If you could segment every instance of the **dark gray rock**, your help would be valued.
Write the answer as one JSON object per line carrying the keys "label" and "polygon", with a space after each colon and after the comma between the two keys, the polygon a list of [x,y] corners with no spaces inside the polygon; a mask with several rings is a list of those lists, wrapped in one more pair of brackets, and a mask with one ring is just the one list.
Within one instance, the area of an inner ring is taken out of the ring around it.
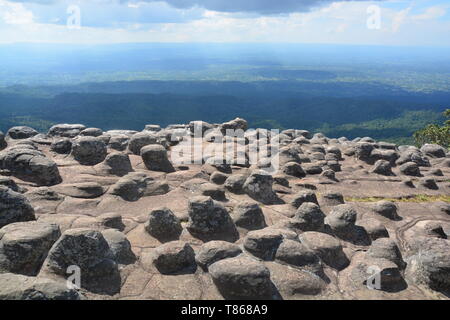
{"label": "dark gray rock", "polygon": [[159,140],[157,136],[153,133],[148,131],[143,131],[145,132],[140,132],[132,135],[128,144],[128,147],[131,152],[136,155],[140,155],[141,153],[141,149],[145,146],[153,144],[159,144]]}
{"label": "dark gray rock", "polygon": [[438,190],[439,188],[437,184],[435,179],[431,178],[421,178],[419,181],[419,185],[425,188],[434,190]]}
{"label": "dark gray rock", "polygon": [[38,278],[9,273],[0,274],[0,300],[80,300],[84,298],[75,288],[68,288],[65,281],[58,282],[56,281],[40,277]]}
{"label": "dark gray rock", "polygon": [[372,143],[364,142],[361,141],[356,144],[354,148],[355,155],[356,159],[369,163],[373,163],[374,159],[372,158],[371,154],[374,148],[374,146]]}
{"label": "dark gray rock", "polygon": [[195,253],[191,246],[187,243],[182,241],[173,241],[164,244],[154,249],[152,253],[152,263],[160,273],[169,275],[171,274],[188,273],[192,273],[195,269],[196,264],[195,259]]}
{"label": "dark gray rock", "polygon": [[79,135],[82,130],[86,129],[87,128],[83,125],[79,124],[58,124],[51,127],[48,132],[48,136],[53,137],[64,137],[73,138]]}
{"label": "dark gray rock", "polygon": [[389,219],[394,220],[399,220],[399,217],[397,213],[397,207],[394,202],[382,200],[377,202],[372,206],[372,210],[376,213]]}
{"label": "dark gray rock", "polygon": [[406,162],[399,167],[400,172],[405,175],[412,176],[421,176],[421,173],[418,165],[414,162]]}
{"label": "dark gray rock", "polygon": [[243,193],[243,187],[246,181],[247,177],[245,175],[237,174],[233,174],[235,175],[230,175],[226,180],[224,184],[224,187],[229,191],[236,194]]}
{"label": "dark gray rock", "polygon": [[84,228],[80,229],[72,229],[65,231],[56,243],[52,247],[45,261],[41,274],[46,275],[54,275],[65,278],[67,274],[67,271],[70,266],[79,266],[81,274],[81,287],[95,293],[105,293],[112,294],[117,293],[120,289],[120,276],[118,271],[118,267],[115,261],[111,259],[111,253],[109,245],[101,233],[91,229]]}
{"label": "dark gray rock", "polygon": [[81,136],[86,136],[99,137],[103,135],[103,131],[101,129],[97,128],[87,128],[83,130],[80,133]]}
{"label": "dark gray rock", "polygon": [[249,232],[244,239],[244,243],[243,245],[246,250],[253,255],[263,260],[269,261],[274,259],[277,250],[284,238],[282,233],[278,229],[267,228],[263,229]]}
{"label": "dark gray rock", "polygon": [[107,149],[105,143],[98,138],[94,137],[84,136],[86,137],[79,137],[73,141],[72,150],[71,154],[74,158],[78,162],[83,165],[95,165],[105,160],[107,153]]}
{"label": "dark gray rock", "polygon": [[434,158],[444,158],[446,155],[446,150],[442,146],[435,144],[426,144],[421,147],[420,151],[429,156],[430,156]]}
{"label": "dark gray rock", "polygon": [[162,145],[158,144],[151,144],[145,146],[141,148],[141,156],[147,169],[154,171],[159,171],[168,173],[176,171],[175,170],[168,158],[167,151]]}
{"label": "dark gray rock", "polygon": [[273,204],[280,203],[279,199],[275,193],[272,188],[273,182],[273,177],[265,172],[266,171],[258,170],[252,173],[246,180],[243,187],[244,192],[252,198],[264,204]]}
{"label": "dark gray rock", "polygon": [[5,177],[1,177],[0,175],[0,186],[3,186],[9,188],[14,191],[16,192],[23,193],[24,189],[19,186],[16,183],[13,179]]}
{"label": "dark gray rock", "polygon": [[29,222],[21,222],[9,224],[0,229],[0,272],[8,272],[26,275],[37,275],[41,266],[45,259],[49,250],[59,237],[61,233],[58,225],[41,222],[31,221]]}
{"label": "dark gray rock", "polygon": [[122,134],[114,134],[116,135],[112,135],[110,139],[109,138],[108,146],[112,149],[119,151],[123,151],[127,149],[130,138],[128,135]]}
{"label": "dark gray rock", "polygon": [[201,194],[204,196],[208,196],[215,200],[222,201],[226,200],[225,199],[225,189],[220,186],[210,183],[203,183],[205,184],[201,184],[200,189]]}
{"label": "dark gray rock", "polygon": [[162,242],[167,242],[171,241],[178,240],[181,234],[182,230],[181,224],[179,220],[173,213],[170,209],[166,208],[159,208],[153,210],[150,212],[148,220],[145,225],[145,228],[148,233]]}
{"label": "dark gray rock", "polygon": [[406,275],[415,283],[432,289],[433,290],[447,293],[450,292],[450,250],[448,250],[448,240],[431,238],[420,239],[419,249],[415,254],[407,259],[407,264]]}
{"label": "dark gray rock", "polygon": [[348,266],[349,260],[343,251],[342,245],[340,244],[339,240],[327,234],[318,232],[311,231],[309,232],[305,232],[299,235],[300,240],[304,245],[315,253],[321,258],[323,262],[331,267],[336,269],[341,270]]}
{"label": "dark gray rock", "polygon": [[265,228],[266,226],[265,218],[263,212],[258,203],[252,202],[244,201],[237,204],[234,209],[232,215],[233,220],[236,226],[244,228],[250,230],[255,230]]}
{"label": "dark gray rock", "polygon": [[13,127],[8,130],[7,135],[8,136],[13,139],[26,139],[34,136],[38,134],[38,133],[35,129],[25,126],[16,126],[18,127]]}
{"label": "dark gray rock", "polygon": [[369,218],[360,220],[355,224],[365,229],[368,235],[372,241],[374,241],[380,238],[389,238],[389,234],[386,228],[382,223],[375,219],[371,218]]}
{"label": "dark gray rock", "polygon": [[68,154],[71,152],[72,148],[72,141],[68,138],[62,138],[52,142],[51,147],[50,146],[51,151],[55,152],[59,154]]}
{"label": "dark gray rock", "polygon": [[0,229],[6,225],[17,222],[23,222],[35,220],[34,210],[30,203],[25,196],[10,189],[4,186],[0,186]]}
{"label": "dark gray rock", "polygon": [[211,241],[202,245],[195,257],[197,263],[203,270],[207,270],[211,264],[224,259],[235,257],[241,254],[243,252],[238,245],[224,241]]}
{"label": "dark gray rock", "polygon": [[383,160],[377,160],[370,172],[375,173],[380,175],[389,176],[393,176],[394,174],[392,171],[392,167],[389,161]]}
{"label": "dark gray rock", "polygon": [[149,176],[144,173],[138,172],[132,172],[122,177],[111,187],[109,192],[114,195],[120,196],[123,199],[127,201],[136,201],[145,196],[160,195],[168,193],[170,189],[168,183],[164,180],[156,180]]}
{"label": "dark gray rock", "polygon": [[227,240],[228,237],[235,239],[237,236],[235,226],[227,210],[219,203],[214,201],[212,198],[204,196],[198,196],[190,199],[189,202],[188,209],[189,221],[186,227],[189,232],[196,237],[201,239],[216,240]]}
{"label": "dark gray rock", "polygon": [[324,223],[325,215],[317,204],[310,202],[304,202],[298,209],[295,214],[294,218],[297,228],[303,231],[319,231],[324,227]]}
{"label": "dark gray rock", "polygon": [[354,236],[355,228],[355,224],[357,216],[357,213],[351,205],[344,204],[333,207],[332,211],[328,214],[324,222],[329,225],[334,234],[341,238],[346,239],[352,238]]}
{"label": "dark gray rock", "polygon": [[295,208],[299,208],[302,204],[306,202],[310,202],[314,203],[318,205],[319,204],[315,193],[314,192],[305,190],[298,193],[297,193],[291,201],[291,205],[295,207]]}
{"label": "dark gray rock", "polygon": [[0,132],[0,150],[1,150],[7,147],[7,142],[6,142],[4,133],[1,130]]}
{"label": "dark gray rock", "polygon": [[210,181],[214,183],[219,185],[223,185],[228,178],[229,176],[226,174],[219,171],[216,171],[211,174]]}
{"label": "dark gray rock", "polygon": [[388,238],[380,238],[372,242],[371,246],[367,252],[367,256],[374,258],[381,258],[386,259],[395,263],[401,269],[403,269],[407,266],[403,260],[402,255],[396,243],[392,239]]}
{"label": "dark gray rock", "polygon": [[298,267],[313,273],[320,276],[323,275],[323,267],[320,259],[313,251],[309,249],[303,244],[297,241],[285,239],[278,248],[275,259],[276,261]]}
{"label": "dark gray rock", "polygon": [[133,171],[133,170],[129,156],[127,154],[119,152],[113,152],[108,154],[103,162],[103,163],[97,165],[95,168],[97,170],[101,173],[107,175],[112,175],[121,177]]}
{"label": "dark gray rock", "polygon": [[37,184],[39,186],[49,186],[61,183],[62,179],[59,173],[58,167],[54,161],[46,157],[42,152],[21,146],[17,146],[16,148],[9,148],[0,152],[0,169],[6,170],[19,179]]}
{"label": "dark gray rock", "polygon": [[123,233],[117,230],[113,229],[109,229],[102,231],[102,234],[109,246],[110,250],[110,258],[120,264],[131,264],[135,262],[136,258],[131,248],[131,245],[129,241]]}
{"label": "dark gray rock", "polygon": [[292,176],[299,178],[302,178],[306,176],[306,174],[299,163],[293,162],[289,162],[282,166],[282,172],[287,175]]}
{"label": "dark gray rock", "polygon": [[321,199],[321,203],[322,203],[327,206],[334,206],[338,205],[343,204],[345,203],[343,195],[341,193],[333,192],[330,192],[322,194]]}
{"label": "dark gray rock", "polygon": [[273,295],[273,285],[270,279],[270,273],[269,269],[259,262],[247,257],[236,257],[228,259],[221,260],[213,264],[209,267],[209,271],[214,283],[222,295],[227,299],[246,299],[250,300],[265,299],[270,299]]}

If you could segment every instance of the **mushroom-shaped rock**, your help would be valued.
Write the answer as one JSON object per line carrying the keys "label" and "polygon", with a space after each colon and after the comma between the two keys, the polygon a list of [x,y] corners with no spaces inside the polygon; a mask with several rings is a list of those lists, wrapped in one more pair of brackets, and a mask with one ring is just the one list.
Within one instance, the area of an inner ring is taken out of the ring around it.
{"label": "mushroom-shaped rock", "polygon": [[133,171],[133,170],[129,156],[127,154],[119,152],[113,152],[108,154],[103,162],[97,165],[95,168],[97,170],[101,173],[108,175],[113,175],[121,177]]}
{"label": "mushroom-shaped rock", "polygon": [[447,239],[427,238],[422,240],[419,246],[419,250],[413,256],[409,257],[406,272],[407,277],[417,284],[423,285],[436,291],[446,292],[450,292],[450,252]]}
{"label": "mushroom-shaped rock", "polygon": [[265,204],[274,204],[279,203],[279,200],[272,188],[273,182],[273,177],[265,172],[261,170],[257,170],[250,175],[246,180],[244,184],[243,189],[250,197],[256,200]]}
{"label": "mushroom-shaped rock", "polygon": [[352,237],[355,230],[354,228],[357,216],[357,213],[352,206],[345,204],[333,207],[332,211],[328,214],[324,222],[329,225],[334,234],[341,238],[347,239]]}
{"label": "mushroom-shaped rock", "polygon": [[168,158],[167,151],[162,145],[156,144],[151,144],[145,146],[141,148],[140,153],[141,151],[141,156],[147,169],[154,171],[159,171],[169,173],[175,171],[171,163]]}
{"label": "mushroom-shaped rock", "polygon": [[265,218],[262,210],[258,203],[254,202],[246,201],[242,201],[236,205],[233,211],[232,216],[234,222],[236,226],[244,228],[250,230],[255,230],[265,228],[266,226]]}
{"label": "mushroom-shaped rock", "polygon": [[153,144],[158,144],[159,140],[157,136],[154,134],[148,131],[143,131],[145,132],[140,132],[133,135],[130,139],[129,144],[128,142],[128,147],[131,152],[136,155],[140,155],[141,153],[141,149],[145,146]]}
{"label": "mushroom-shaped rock", "polygon": [[432,157],[437,158],[444,158],[446,155],[446,151],[442,146],[435,144],[426,144],[422,146],[420,150],[425,154]]}
{"label": "mushroom-shaped rock", "polygon": [[122,217],[119,213],[109,212],[111,213],[106,213],[102,214],[96,218],[100,225],[101,226],[105,228],[116,229],[120,231],[122,231],[125,227],[124,223],[123,222]]}
{"label": "mushroom-shaped rock", "polygon": [[295,194],[293,199],[291,201],[291,205],[295,207],[295,208],[299,208],[303,203],[309,202],[314,203],[318,205],[318,201],[315,193],[314,192],[305,190],[306,191],[300,191],[299,193]]}
{"label": "mushroom-shaped rock", "polygon": [[236,238],[236,228],[227,210],[219,203],[214,201],[212,198],[204,196],[198,196],[192,198],[189,200],[188,209],[189,220],[187,226],[187,230],[193,235],[201,239],[216,240],[229,240],[223,237]]}
{"label": "mushroom-shaped rock", "polygon": [[17,127],[13,127],[8,130],[7,135],[8,136],[13,139],[25,139],[30,138],[37,135],[38,133],[35,129],[25,126],[15,126]]}
{"label": "mushroom-shaped rock", "polygon": [[201,194],[205,196],[210,196],[212,199],[216,200],[221,201],[225,200],[225,190],[220,186],[210,183],[202,183],[200,187]]}
{"label": "mushroom-shaped rock", "polygon": [[88,199],[95,198],[99,197],[104,194],[105,190],[103,188],[99,183],[95,182],[82,182],[84,183],[63,184],[56,186],[52,187],[53,190],[60,194],[70,196],[76,198],[83,198]]}
{"label": "mushroom-shaped rock", "polygon": [[65,281],[56,281],[40,277],[31,277],[9,273],[0,274],[0,300],[80,300],[84,298],[76,289],[68,287]]}
{"label": "mushroom-shaped rock", "polygon": [[380,175],[389,176],[393,176],[392,167],[389,161],[383,160],[378,160],[374,165],[370,172],[375,173]]}
{"label": "mushroom-shaped rock", "polygon": [[113,134],[109,140],[108,145],[111,149],[113,149],[119,151],[125,151],[128,146],[128,145],[130,138],[128,135],[124,134],[114,134],[114,136]]}
{"label": "mushroom-shaped rock", "polygon": [[358,220],[357,225],[365,229],[368,235],[373,242],[377,239],[382,238],[388,238],[389,234],[386,228],[382,223],[377,220],[373,218],[368,218],[366,219]]}
{"label": "mushroom-shaped rock", "polygon": [[62,138],[56,140],[51,143],[50,150],[56,153],[61,154],[68,154],[71,152],[72,148],[72,141],[68,138]]}
{"label": "mushroom-shaped rock", "polygon": [[403,259],[400,251],[396,243],[392,239],[388,238],[379,238],[373,242],[371,246],[367,252],[367,256],[374,258],[381,258],[386,259],[395,263],[400,269],[404,269],[406,265]]}
{"label": "mushroom-shaped rock", "polygon": [[359,160],[369,163],[373,163],[373,158],[371,155],[373,148],[374,150],[374,146],[372,143],[364,142],[359,142],[355,145],[354,149],[355,153],[355,157]]}
{"label": "mushroom-shaped rock", "polygon": [[41,266],[45,259],[49,250],[59,237],[61,235],[59,227],[55,224],[51,224],[42,222],[31,221],[29,222],[20,222],[7,225],[0,229],[0,272],[9,272],[27,275],[37,275]]}
{"label": "mushroom-shaped rock", "polygon": [[433,190],[438,190],[439,188],[437,184],[435,179],[431,178],[421,178],[419,181],[419,185],[425,188]]}
{"label": "mushroom-shaped rock", "polygon": [[398,220],[399,218],[398,214],[397,213],[397,206],[392,202],[391,201],[381,200],[372,205],[372,210],[376,213],[389,219],[394,220]]}
{"label": "mushroom-shaped rock", "polygon": [[349,260],[345,254],[339,240],[327,234],[318,232],[311,231],[303,233],[299,236],[300,240],[306,247],[310,249],[318,255],[322,260],[326,264],[333,268],[340,270],[344,269],[349,264]]}
{"label": "mushroom-shaped rock", "polygon": [[108,229],[101,232],[103,236],[107,242],[110,248],[110,257],[115,261],[120,264],[129,264],[133,263],[136,259],[135,255],[131,249],[131,245],[129,241],[123,233],[117,230],[113,229]]}
{"label": "mushroom-shaped rock", "polygon": [[330,192],[322,194],[321,199],[321,203],[322,203],[327,206],[336,206],[345,203],[343,195],[341,193],[333,192]]}
{"label": "mushroom-shaped rock", "polygon": [[179,239],[182,231],[182,227],[180,221],[170,209],[164,207],[152,210],[149,215],[148,220],[145,225],[145,228],[148,233],[157,239],[162,242],[167,242]]}
{"label": "mushroom-shaped rock", "polygon": [[317,204],[310,202],[305,202],[297,210],[293,219],[295,221],[296,227],[303,231],[318,231],[323,228],[324,224],[325,215]]}
{"label": "mushroom-shaped rock", "polygon": [[73,141],[72,150],[72,155],[76,161],[83,165],[95,165],[103,161],[107,154],[107,149],[105,143],[97,137],[84,136],[86,137],[79,137]]}
{"label": "mushroom-shaped rock", "polygon": [[241,118],[237,118],[228,122],[223,123],[220,127],[220,129],[224,135],[227,134],[227,130],[243,130],[243,131],[247,130],[248,126],[248,125],[247,121]]}
{"label": "mushroom-shaped rock", "polygon": [[238,257],[221,260],[213,264],[209,267],[209,271],[214,283],[222,295],[227,299],[247,299],[251,300],[264,299],[270,299],[273,295],[273,285],[270,279],[270,273],[269,269],[259,262],[247,257],[240,256]]}
{"label": "mushroom-shaped rock", "polygon": [[139,200],[142,196],[149,196],[166,194],[169,190],[169,186],[165,180],[156,180],[149,176],[144,173],[138,172],[132,172],[120,178],[111,188],[109,192],[112,194],[120,196],[123,199],[127,201],[135,201]]}
{"label": "mushroom-shaped rock", "polygon": [[219,185],[223,185],[228,178],[229,176],[226,174],[219,171],[216,171],[211,174],[210,181],[214,183]]}
{"label": "mushroom-shaped rock", "polygon": [[154,249],[152,253],[152,263],[160,273],[165,274],[190,273],[195,270],[196,265],[195,260],[195,253],[191,246],[187,243],[182,241],[173,241],[164,244]]}
{"label": "mushroom-shaped rock", "polygon": [[283,240],[284,239],[283,235],[279,230],[270,228],[266,228],[260,230],[252,231],[248,233],[244,240],[244,248],[253,255],[261,259],[269,261],[274,259],[276,251]]}
{"label": "mushroom-shaped rock", "polygon": [[83,125],[79,124],[58,124],[51,127],[48,132],[48,136],[53,137],[58,137],[56,136],[73,138],[79,135],[82,130],[86,129],[87,128]]}
{"label": "mushroom-shaped rock", "polygon": [[277,252],[275,257],[277,262],[285,263],[297,267],[301,268],[314,273],[320,276],[323,274],[323,267],[320,259],[313,251],[308,248],[303,244],[297,241],[285,239],[278,248]]}
{"label": "mushroom-shaped rock", "polygon": [[241,254],[243,252],[238,245],[224,241],[211,241],[202,245],[200,249],[197,253],[195,257],[196,262],[202,269],[207,270],[210,265],[220,260],[235,257]]}
{"label": "mushroom-shaped rock", "polygon": [[23,222],[35,220],[35,215],[34,210],[30,203],[25,196],[10,189],[4,186],[0,186],[0,228],[12,223],[19,222]]}
{"label": "mushroom-shaped rock", "polygon": [[0,152],[0,169],[8,170],[13,175],[22,180],[34,183],[40,186],[49,186],[61,183],[62,180],[57,166],[55,162],[47,157],[41,152],[32,148],[29,148],[25,145],[16,145],[15,147],[6,149]]}
{"label": "mushroom-shaped rock", "polygon": [[83,130],[80,133],[81,136],[87,136],[98,137],[102,135],[103,135],[103,131],[101,129],[97,128],[87,128]]}
{"label": "mushroom-shaped rock", "polygon": [[399,167],[400,172],[405,175],[412,176],[421,176],[421,173],[418,165],[414,162],[406,162]]}
{"label": "mushroom-shaped rock", "polygon": [[245,175],[237,174],[233,174],[235,175],[230,175],[226,180],[224,184],[224,187],[230,192],[238,194],[243,192],[243,187],[247,178]]}
{"label": "mushroom-shaped rock", "polygon": [[287,175],[292,176],[299,178],[302,178],[306,176],[306,174],[300,164],[296,162],[289,162],[285,164],[284,164],[282,168],[282,172]]}
{"label": "mushroom-shaped rock", "polygon": [[81,287],[93,292],[104,292],[112,294],[118,292],[120,285],[120,278],[116,262],[110,258],[111,254],[109,246],[102,234],[98,231],[86,228],[70,229],[65,231],[49,252],[41,273],[63,277],[67,276],[68,268],[72,266],[76,266],[80,269],[81,275]]}

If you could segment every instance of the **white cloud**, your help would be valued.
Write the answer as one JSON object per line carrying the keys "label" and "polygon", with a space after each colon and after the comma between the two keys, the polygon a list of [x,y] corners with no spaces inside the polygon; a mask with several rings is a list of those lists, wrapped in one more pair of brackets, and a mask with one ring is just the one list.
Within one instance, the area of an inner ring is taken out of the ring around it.
{"label": "white cloud", "polygon": [[6,1],[0,0],[0,18],[5,24],[14,25],[24,25],[33,23],[33,14],[30,10],[26,9],[24,5],[20,3],[13,3]]}

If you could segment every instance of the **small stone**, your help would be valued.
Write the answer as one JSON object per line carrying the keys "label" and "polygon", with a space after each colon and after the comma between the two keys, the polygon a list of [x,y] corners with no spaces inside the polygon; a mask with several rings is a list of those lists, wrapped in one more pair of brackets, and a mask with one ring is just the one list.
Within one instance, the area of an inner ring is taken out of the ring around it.
{"label": "small stone", "polygon": [[154,249],[152,256],[152,263],[160,273],[168,275],[180,273],[185,272],[191,273],[195,268],[196,263],[195,260],[195,255],[194,251],[190,245],[182,241],[173,241],[164,244]]}
{"label": "small stone", "polygon": [[240,247],[235,244],[223,241],[211,241],[202,245],[200,249],[196,255],[195,259],[198,265],[205,270],[207,270],[209,266],[218,261],[221,260],[238,256],[243,252]]}

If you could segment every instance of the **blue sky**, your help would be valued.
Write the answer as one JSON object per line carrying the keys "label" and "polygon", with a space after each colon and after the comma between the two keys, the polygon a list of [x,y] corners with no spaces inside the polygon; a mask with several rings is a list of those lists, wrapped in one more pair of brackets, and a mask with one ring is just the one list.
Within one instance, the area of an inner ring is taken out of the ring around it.
{"label": "blue sky", "polygon": [[[144,0],[0,0],[0,43],[26,42],[49,43],[90,43],[147,42],[271,42],[356,44],[434,46],[450,46],[450,0],[382,0],[376,1],[286,0],[170,0],[163,1]],[[67,26],[68,19],[72,28]]]}

